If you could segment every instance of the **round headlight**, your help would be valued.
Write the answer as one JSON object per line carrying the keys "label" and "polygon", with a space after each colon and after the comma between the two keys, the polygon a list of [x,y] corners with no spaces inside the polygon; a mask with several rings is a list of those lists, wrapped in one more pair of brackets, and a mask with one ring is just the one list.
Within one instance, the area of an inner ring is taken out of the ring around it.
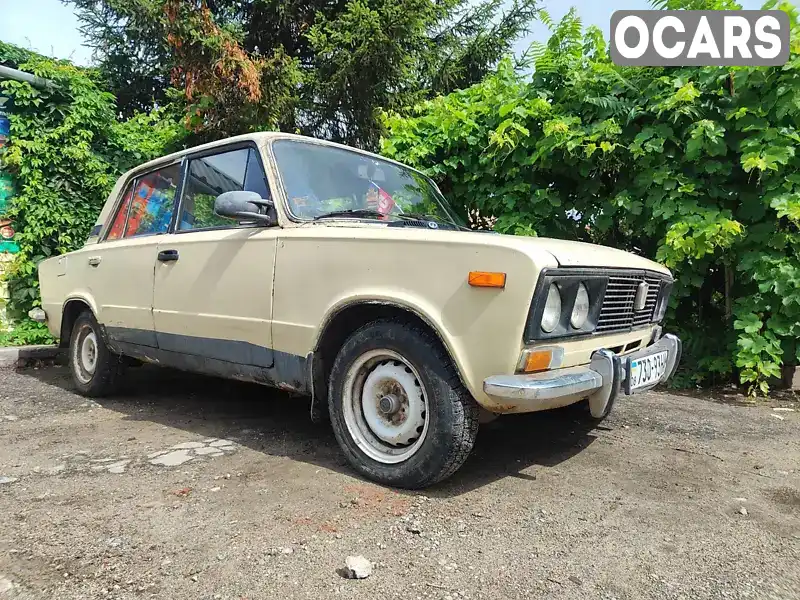
{"label": "round headlight", "polygon": [[556,284],[552,284],[549,288],[546,302],[541,321],[541,328],[544,332],[549,333],[553,331],[557,326],[561,317],[561,296]]}
{"label": "round headlight", "polygon": [[588,290],[584,284],[580,282],[578,289],[573,309],[571,315],[570,322],[573,328],[580,329],[584,326],[588,317],[590,307]]}

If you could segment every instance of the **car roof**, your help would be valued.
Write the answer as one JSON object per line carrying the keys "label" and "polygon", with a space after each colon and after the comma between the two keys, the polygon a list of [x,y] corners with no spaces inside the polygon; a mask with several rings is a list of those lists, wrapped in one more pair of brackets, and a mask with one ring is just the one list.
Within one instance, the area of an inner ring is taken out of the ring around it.
{"label": "car roof", "polygon": [[241,142],[252,141],[259,145],[275,139],[292,139],[305,142],[341,148],[409,168],[408,166],[386,157],[354,147],[341,144],[317,138],[282,132],[255,132],[218,140],[184,149],[167,155],[162,156],[136,166],[124,174],[123,179],[128,179],[131,175],[155,169],[162,165],[175,162],[185,156]]}

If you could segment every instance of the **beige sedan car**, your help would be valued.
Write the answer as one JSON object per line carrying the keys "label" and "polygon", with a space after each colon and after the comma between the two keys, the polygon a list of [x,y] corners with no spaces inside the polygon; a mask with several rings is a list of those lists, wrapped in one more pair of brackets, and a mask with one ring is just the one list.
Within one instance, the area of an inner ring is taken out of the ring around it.
{"label": "beige sedan car", "polygon": [[86,244],[79,250],[43,261],[39,267],[43,309],[38,315],[69,350],[69,364],[78,390],[90,397],[111,393],[121,382],[122,367],[134,360],[272,386],[311,396],[312,419],[328,415],[341,448],[354,468],[367,477],[393,486],[419,488],[453,475],[471,452],[482,416],[545,410],[583,401],[588,418],[603,419],[619,397],[651,388],[673,375],[681,352],[680,340],[660,329],[673,281],[665,267],[630,253],[581,243],[471,231],[428,177],[402,164],[341,145],[280,133],[259,133],[216,142],[157,159],[124,174],[113,189]]}

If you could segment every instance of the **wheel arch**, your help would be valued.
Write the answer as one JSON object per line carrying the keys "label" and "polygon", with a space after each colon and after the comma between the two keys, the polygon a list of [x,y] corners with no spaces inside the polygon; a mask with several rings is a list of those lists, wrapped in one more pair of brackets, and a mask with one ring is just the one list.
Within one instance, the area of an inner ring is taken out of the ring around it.
{"label": "wheel arch", "polygon": [[328,398],[328,381],[333,363],[341,347],[352,332],[365,324],[378,319],[386,319],[410,322],[420,325],[434,334],[453,363],[463,386],[469,390],[458,356],[447,337],[430,316],[417,307],[397,300],[373,299],[363,298],[342,303],[334,307],[326,316],[318,330],[311,357],[312,418],[316,421],[326,419]]}
{"label": "wheel arch", "polygon": [[88,310],[96,317],[97,313],[93,302],[88,298],[82,295],[68,298],[63,305],[60,329],[59,346],[62,348],[68,347],[72,331],[74,324],[78,317],[83,311]]}

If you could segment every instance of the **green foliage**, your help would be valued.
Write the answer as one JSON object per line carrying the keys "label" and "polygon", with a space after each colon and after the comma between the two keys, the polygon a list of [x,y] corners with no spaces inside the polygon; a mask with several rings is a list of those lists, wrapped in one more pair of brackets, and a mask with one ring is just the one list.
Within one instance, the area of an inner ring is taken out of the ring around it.
{"label": "green foliage", "polygon": [[684,9],[685,10],[734,10],[742,8],[740,4],[734,0],[651,0],[651,5],[655,8],[659,9],[674,10]]}
{"label": "green foliage", "polygon": [[0,332],[0,347],[11,346],[38,345],[38,344],[47,345],[55,343],[45,324],[26,319],[16,324],[9,332]]}
{"label": "green foliage", "polygon": [[[182,127],[163,108],[148,115],[137,115],[126,122],[117,122],[114,96],[97,88],[96,72],[76,67],[65,61],[54,61],[0,42],[0,63],[7,63],[52,81],[54,85],[46,89],[37,89],[26,83],[9,80],[0,83],[0,89],[14,97],[10,141],[2,156],[3,168],[11,173],[15,181],[16,194],[10,203],[8,215],[14,222],[17,233],[15,237],[20,249],[6,274],[10,291],[9,315],[18,319],[40,303],[36,265],[46,257],[74,250],[83,244],[111,188],[122,172],[133,166],[162,154],[184,134]],[[26,333],[34,326],[22,325]]]}
{"label": "green foliage", "polygon": [[479,82],[527,29],[537,11],[535,0],[306,0],[299,2],[272,0],[68,0],[77,7],[83,32],[95,47],[101,76],[118,99],[120,112],[126,116],[182,96],[190,126],[205,138],[217,138],[258,129],[272,128],[374,148],[381,134],[378,107],[400,110],[423,99]]}
{"label": "green foliage", "polygon": [[533,46],[525,58],[535,69],[533,75],[523,75],[506,59],[494,73],[476,86],[422,103],[408,113],[384,115],[389,134],[383,141],[383,153],[422,169],[438,180],[443,191],[472,214],[493,221],[500,232],[558,237],[615,246],[659,260],[672,269],[676,280],[666,324],[685,339],[683,383],[722,382],[734,373],[754,391],[768,391],[768,378],[779,377],[781,364],[797,364],[800,333],[800,156],[795,155],[800,137],[800,30],[792,30],[792,55],[786,66],[773,68],[621,68],[610,63],[603,38],[594,28],[584,32],[573,10],[560,23],[543,16],[552,33],[549,42]]}

